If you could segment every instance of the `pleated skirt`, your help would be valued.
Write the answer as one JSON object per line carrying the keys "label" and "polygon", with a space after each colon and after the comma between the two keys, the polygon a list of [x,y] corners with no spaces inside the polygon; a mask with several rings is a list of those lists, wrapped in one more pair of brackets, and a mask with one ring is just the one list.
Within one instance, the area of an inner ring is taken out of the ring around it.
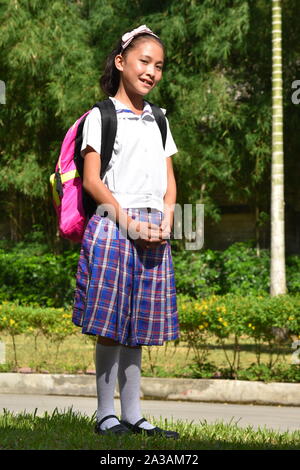
{"label": "pleated skirt", "polygon": [[[176,340],[179,336],[179,328],[176,295],[176,289],[170,241],[157,247],[143,248],[137,245],[135,241],[125,237],[114,222],[107,217],[95,214],[89,221],[83,237],[77,271],[73,313],[72,320],[74,324],[82,328],[82,333],[107,337],[127,346],[146,345],[162,345],[165,341]],[[146,221],[160,225],[163,215],[161,211],[152,208],[150,212],[145,208],[124,208],[128,215],[137,220]]]}

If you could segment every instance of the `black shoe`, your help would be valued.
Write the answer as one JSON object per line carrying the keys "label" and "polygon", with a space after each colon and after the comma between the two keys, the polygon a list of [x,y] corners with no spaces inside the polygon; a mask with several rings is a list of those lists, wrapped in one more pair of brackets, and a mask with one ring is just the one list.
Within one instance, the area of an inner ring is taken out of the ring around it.
{"label": "black shoe", "polygon": [[164,430],[158,427],[154,427],[153,429],[145,429],[138,426],[142,423],[142,422],[147,421],[144,417],[137,422],[133,425],[126,421],[122,420],[119,422],[125,426],[134,433],[145,433],[149,436],[159,435],[168,438],[172,438],[177,439],[179,438],[179,434],[177,432],[173,431]]}
{"label": "black shoe", "polygon": [[130,430],[122,424],[121,423],[110,428],[104,430],[100,429],[101,424],[106,420],[110,418],[116,418],[119,422],[119,419],[114,415],[108,415],[98,422],[96,424],[94,429],[95,433],[103,435],[106,434],[110,433],[117,434],[125,434],[130,433]]}

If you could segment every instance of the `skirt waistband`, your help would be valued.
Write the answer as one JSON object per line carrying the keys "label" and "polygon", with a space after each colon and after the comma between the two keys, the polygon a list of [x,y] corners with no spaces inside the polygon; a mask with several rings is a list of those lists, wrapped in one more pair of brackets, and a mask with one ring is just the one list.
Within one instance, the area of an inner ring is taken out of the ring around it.
{"label": "skirt waistband", "polygon": [[[136,212],[136,211],[140,212],[157,213],[161,213],[161,211],[155,208],[147,207],[143,207],[139,208],[139,207],[137,208],[121,208],[124,210],[130,213],[131,212]],[[105,209],[102,205],[98,205],[97,207],[96,214],[99,215],[103,216],[107,215]]]}

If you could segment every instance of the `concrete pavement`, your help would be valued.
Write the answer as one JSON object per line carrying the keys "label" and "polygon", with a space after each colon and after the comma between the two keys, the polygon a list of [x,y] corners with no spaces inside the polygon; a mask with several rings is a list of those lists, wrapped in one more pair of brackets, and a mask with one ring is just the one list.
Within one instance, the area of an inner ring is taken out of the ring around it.
{"label": "concrete pavement", "polygon": [[[228,404],[179,401],[149,400],[141,400],[141,407],[143,415],[149,418],[154,417],[158,419],[161,417],[176,421],[179,420],[200,424],[205,419],[209,424],[222,421],[226,423],[236,424],[241,427],[251,426],[256,429],[265,427],[279,432],[300,430],[300,407]],[[43,416],[45,411],[52,412],[56,407],[62,411],[72,407],[73,410],[89,416],[93,415],[97,406],[97,399],[93,397],[67,396],[19,394],[0,394],[0,413],[3,414],[3,408],[15,413],[26,411],[30,413],[34,412],[37,407],[37,416]],[[117,415],[120,415],[120,403],[119,399],[115,399],[115,410]]]}
{"label": "concrete pavement", "polygon": [[[245,404],[274,405],[300,406],[300,383],[284,383],[234,380],[212,379],[192,379],[141,377],[141,397],[147,399],[181,401],[210,402]],[[96,381],[94,375],[64,374],[8,373],[0,373],[0,393],[73,396],[96,397]],[[118,387],[117,385],[115,398],[118,398]]]}

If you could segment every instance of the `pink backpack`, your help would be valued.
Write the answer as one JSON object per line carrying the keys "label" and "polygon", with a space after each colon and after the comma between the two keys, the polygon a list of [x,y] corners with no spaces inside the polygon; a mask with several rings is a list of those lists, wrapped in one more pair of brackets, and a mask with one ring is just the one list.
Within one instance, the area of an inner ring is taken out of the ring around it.
{"label": "pink backpack", "polygon": [[89,111],[80,117],[68,131],[64,139],[62,144],[59,158],[55,168],[55,173],[50,176],[50,181],[52,188],[53,201],[58,219],[58,226],[60,235],[75,242],[80,242],[82,238],[86,223],[86,218],[83,206],[82,195],[82,181],[74,160],[75,142],[79,123],[91,112]]}
{"label": "pink backpack", "polygon": [[[81,157],[82,134],[84,123],[87,116],[91,110],[89,110],[78,119],[68,131],[63,141],[58,161],[55,168],[55,172],[50,176],[50,183],[52,188],[53,202],[58,220],[58,228],[61,236],[75,242],[81,243],[85,228],[90,217],[95,213],[97,206],[96,202],[87,194],[82,185],[84,159]],[[111,99],[109,98],[97,103],[92,107],[98,107],[101,114],[101,134],[103,137],[101,140],[101,169],[100,178],[103,178],[112,154],[114,144],[117,130],[117,119],[115,107]],[[155,118],[161,133],[163,145],[165,147],[167,128],[166,120],[164,115],[160,108],[150,102],[150,104]]]}
{"label": "pink backpack", "polygon": [[[82,132],[85,119],[91,110],[89,110],[78,119],[68,131],[63,141],[58,161],[55,168],[55,172],[50,177],[54,207],[57,215],[59,232],[61,236],[75,242],[81,242],[88,219],[95,211],[97,204],[87,194],[84,190],[82,185],[83,169],[83,159],[80,152],[82,141]],[[103,176],[112,152],[117,126],[115,107],[110,99],[94,104],[94,106],[100,109],[102,120],[102,135],[106,135],[106,139],[102,139],[101,152],[101,179]]]}

